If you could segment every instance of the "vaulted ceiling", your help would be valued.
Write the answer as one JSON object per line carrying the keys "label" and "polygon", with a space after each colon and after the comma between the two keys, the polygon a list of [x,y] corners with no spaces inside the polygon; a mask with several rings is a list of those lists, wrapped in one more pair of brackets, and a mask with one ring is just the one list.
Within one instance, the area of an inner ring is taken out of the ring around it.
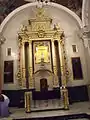
{"label": "vaulted ceiling", "polygon": [[[29,2],[22,0],[0,0],[0,24],[6,16],[16,8]],[[52,1],[65,6],[72,10],[73,11],[81,17],[81,10],[82,4],[82,0],[50,0]]]}

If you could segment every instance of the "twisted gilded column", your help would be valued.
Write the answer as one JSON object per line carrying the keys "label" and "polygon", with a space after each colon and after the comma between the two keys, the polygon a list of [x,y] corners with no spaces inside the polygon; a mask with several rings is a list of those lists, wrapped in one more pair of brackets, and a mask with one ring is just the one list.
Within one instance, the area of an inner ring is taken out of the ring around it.
{"label": "twisted gilded column", "polygon": [[60,92],[61,90],[61,95],[62,101],[64,108],[65,109],[69,109],[69,104],[68,95],[68,91],[66,87],[67,81],[67,76],[66,72],[67,74],[67,70],[66,66],[67,68],[66,61],[65,50],[64,45],[64,41],[65,40],[61,39],[58,41],[59,49],[60,62],[61,66],[61,76],[62,86]]}
{"label": "twisted gilded column", "polygon": [[22,58],[21,56],[22,64],[22,88],[26,88],[26,75],[25,62],[25,43],[23,41],[21,50],[21,54]]}
{"label": "twisted gilded column", "polygon": [[20,36],[18,38],[19,43],[18,48],[19,46],[18,53],[18,67],[17,78],[19,85],[20,88],[22,88],[22,41],[21,43],[22,40]]}
{"label": "twisted gilded column", "polygon": [[25,100],[25,111],[26,113],[30,113],[31,111],[31,104],[32,92],[31,91],[29,92],[25,92],[24,98]]}
{"label": "twisted gilded column", "polygon": [[58,80],[57,73],[56,60],[55,51],[54,40],[51,41],[52,47],[52,55],[53,67],[53,72],[55,76],[54,83],[53,87],[57,87],[58,85]]}
{"label": "twisted gilded column", "polygon": [[29,63],[29,87],[30,89],[34,87],[33,84],[33,74],[32,63],[33,65],[32,60],[32,41],[30,41],[29,44],[29,61],[28,59]]}

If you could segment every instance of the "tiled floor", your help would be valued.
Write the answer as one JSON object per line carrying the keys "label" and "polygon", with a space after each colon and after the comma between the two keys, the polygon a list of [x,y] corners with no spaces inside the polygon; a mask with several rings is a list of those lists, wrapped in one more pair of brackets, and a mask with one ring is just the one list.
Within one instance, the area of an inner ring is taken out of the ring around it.
{"label": "tiled floor", "polygon": [[[25,113],[25,110],[21,108],[22,109],[14,108],[10,108],[11,115],[7,118],[1,118],[0,120],[10,120],[14,118],[14,119],[19,118],[33,118],[44,117],[59,116],[68,115],[75,114],[86,113],[90,115],[90,102],[78,102],[76,103],[75,103],[71,105],[70,104],[70,109],[68,110],[57,110],[49,111],[37,112]],[[82,118],[81,120],[88,120],[83,118]],[[73,120],[75,120],[74,118]],[[79,118],[78,120],[80,120]]]}

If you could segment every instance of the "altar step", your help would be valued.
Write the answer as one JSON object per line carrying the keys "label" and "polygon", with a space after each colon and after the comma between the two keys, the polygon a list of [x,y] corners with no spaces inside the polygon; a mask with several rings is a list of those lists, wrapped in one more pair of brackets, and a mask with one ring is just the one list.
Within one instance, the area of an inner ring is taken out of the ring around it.
{"label": "altar step", "polygon": [[32,101],[31,107],[31,111],[39,111],[52,110],[59,110],[64,108],[63,103],[61,99],[51,99],[53,100],[49,99],[51,100],[38,100]]}
{"label": "altar step", "polygon": [[58,115],[59,116],[55,116],[45,117],[47,116],[43,117],[31,118],[24,118],[18,119],[20,118],[14,119],[12,120],[90,120],[90,115],[89,115],[85,113],[79,113],[77,114],[63,115],[62,116]]}

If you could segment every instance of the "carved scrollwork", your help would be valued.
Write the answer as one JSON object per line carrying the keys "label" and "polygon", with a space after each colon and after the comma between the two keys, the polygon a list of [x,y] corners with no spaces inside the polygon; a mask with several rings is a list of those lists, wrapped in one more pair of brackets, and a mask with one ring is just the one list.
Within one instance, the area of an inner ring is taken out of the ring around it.
{"label": "carved scrollwork", "polygon": [[55,66],[53,66],[53,70],[55,75],[57,74],[57,67]]}
{"label": "carved scrollwork", "polygon": [[[54,26],[55,27],[51,28],[52,19],[47,16],[45,16],[42,12],[44,11],[41,9],[39,9],[37,13],[36,18],[28,20],[29,24],[27,26],[25,25],[24,24],[18,34],[18,38],[19,48],[21,52],[20,54],[20,58],[19,65],[21,65],[19,69],[18,75],[18,79],[21,87],[23,88],[24,85],[23,84],[25,83],[26,77],[25,72],[26,74],[25,67],[24,65],[23,67],[24,59],[24,54],[25,54],[24,50],[22,50],[24,49],[24,45],[22,45],[26,43],[24,42],[28,42],[28,43],[33,44],[29,42],[31,42],[31,41],[40,40],[40,41],[43,40],[51,40],[52,44],[53,42],[53,46],[52,48],[54,48],[54,40],[56,40],[60,42],[61,51],[63,59],[63,69],[61,66],[61,71],[64,73],[65,77],[67,73],[68,75],[68,71],[67,69],[65,74],[65,66],[66,62],[65,62],[66,60],[64,44],[65,44],[64,38],[65,36],[64,37],[64,32],[60,30],[59,26],[58,25],[54,25]],[[28,69],[29,77],[28,75],[29,79],[29,87],[34,86],[32,85],[33,83],[33,68],[31,66],[33,65],[30,65]],[[55,53],[54,49],[52,50],[53,52],[53,56],[54,54],[53,61],[53,66],[54,64],[53,69],[54,75],[58,76],[57,75],[57,71],[56,60]],[[32,47],[28,48],[30,49],[32,55]],[[28,58],[31,60],[31,56]],[[22,52],[23,54],[23,60],[22,57]],[[30,63],[31,64],[33,62],[30,62]],[[23,46],[23,49],[22,48]]]}
{"label": "carved scrollwork", "polygon": [[45,37],[45,31],[41,30],[39,30],[38,33],[37,33],[39,38],[41,38]]}
{"label": "carved scrollwork", "polygon": [[16,76],[17,81],[18,79],[19,85],[21,88],[22,86],[22,77],[20,68],[19,68],[17,73]]}

